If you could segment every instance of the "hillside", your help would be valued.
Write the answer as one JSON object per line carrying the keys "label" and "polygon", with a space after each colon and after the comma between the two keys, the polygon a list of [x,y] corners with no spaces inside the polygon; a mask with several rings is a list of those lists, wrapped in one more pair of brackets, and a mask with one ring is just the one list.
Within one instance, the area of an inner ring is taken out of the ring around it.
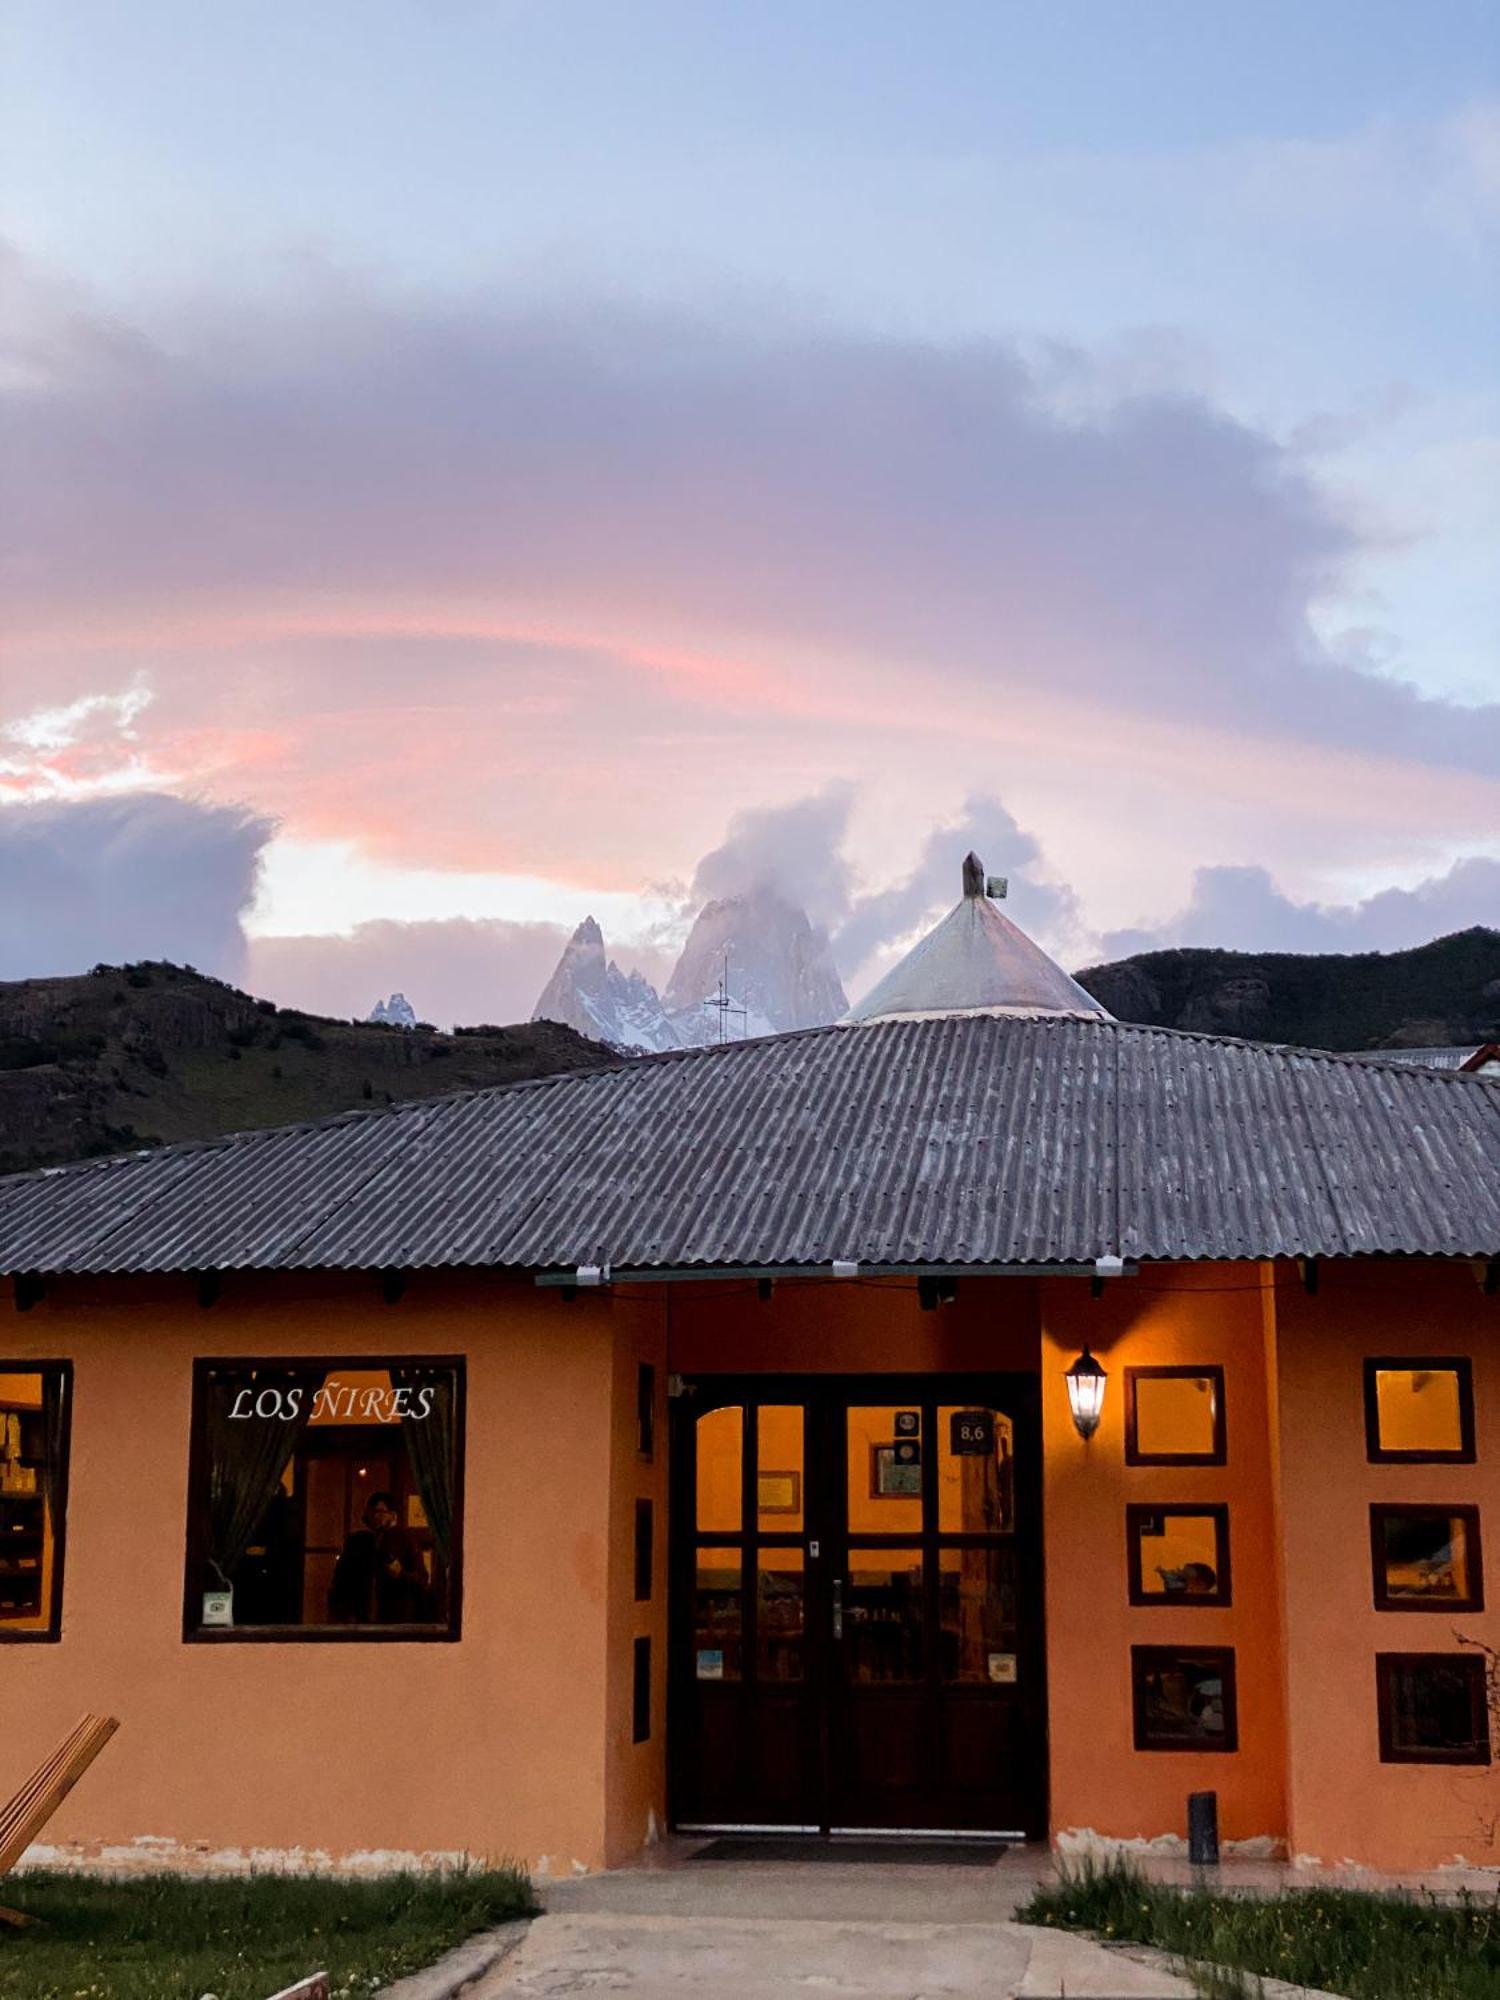
{"label": "hillside", "polygon": [[1466,1044],[1500,1039],[1500,930],[1475,927],[1409,950],[1386,954],[1317,955],[1188,948],[1151,952],[1077,972],[1079,982],[1121,1020],[1339,1050]]}
{"label": "hillside", "polygon": [[569,1028],[546,1022],[456,1033],[322,1019],[260,1000],[194,971],[158,963],[100,967],[83,976],[0,982],[0,1173],[103,1153],[309,1119],[344,1110],[603,1064],[616,1058]]}

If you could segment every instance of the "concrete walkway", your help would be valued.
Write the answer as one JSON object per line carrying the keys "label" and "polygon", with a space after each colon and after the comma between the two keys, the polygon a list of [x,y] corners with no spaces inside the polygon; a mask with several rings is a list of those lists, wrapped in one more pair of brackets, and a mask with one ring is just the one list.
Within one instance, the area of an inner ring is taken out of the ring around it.
{"label": "concrete walkway", "polygon": [[1192,2000],[1190,1983],[1126,1953],[1011,1921],[1046,1864],[1023,1850],[987,1867],[877,1862],[694,1862],[691,1844],[673,1842],[648,1865],[539,1888],[546,1914],[532,1925],[521,1947],[467,1994],[467,2000],[555,2000],[555,1996],[622,1994],[633,2000],[783,2000],[798,1993],[816,2000],[947,2000],[947,1995],[1007,2000]]}

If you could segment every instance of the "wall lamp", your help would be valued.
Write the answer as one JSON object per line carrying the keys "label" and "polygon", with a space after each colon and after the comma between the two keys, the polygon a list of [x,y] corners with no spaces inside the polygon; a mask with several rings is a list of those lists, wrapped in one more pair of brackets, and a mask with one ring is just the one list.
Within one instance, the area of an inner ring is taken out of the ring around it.
{"label": "wall lamp", "polygon": [[1099,1428],[1107,1379],[1106,1372],[1085,1346],[1081,1355],[1065,1373],[1073,1422],[1081,1438],[1088,1440]]}

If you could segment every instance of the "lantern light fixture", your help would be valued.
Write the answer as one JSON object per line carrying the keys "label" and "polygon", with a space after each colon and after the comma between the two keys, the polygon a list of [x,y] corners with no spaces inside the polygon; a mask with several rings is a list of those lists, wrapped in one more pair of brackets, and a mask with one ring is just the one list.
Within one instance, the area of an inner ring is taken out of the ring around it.
{"label": "lantern light fixture", "polygon": [[1085,1345],[1081,1355],[1065,1373],[1072,1418],[1079,1435],[1085,1440],[1091,1438],[1099,1427],[1107,1379],[1105,1371]]}

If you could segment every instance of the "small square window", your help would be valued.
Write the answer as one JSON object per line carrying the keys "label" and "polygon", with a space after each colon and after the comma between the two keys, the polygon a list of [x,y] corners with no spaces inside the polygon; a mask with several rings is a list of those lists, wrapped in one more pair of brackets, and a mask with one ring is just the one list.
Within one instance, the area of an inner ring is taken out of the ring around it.
{"label": "small square window", "polygon": [[653,1504],[650,1499],[638,1499],[635,1503],[634,1564],[634,1596],[637,1603],[650,1601],[653,1591],[654,1549],[654,1517]]}
{"label": "small square window", "polygon": [[0,1643],[60,1639],[72,1378],[70,1362],[0,1361]]}
{"label": "small square window", "polygon": [[656,1369],[652,1363],[639,1363],[637,1374],[637,1446],[639,1455],[648,1459],[654,1455],[656,1408]]}
{"label": "small square window", "polygon": [[1367,1452],[1372,1463],[1473,1463],[1475,1458],[1474,1410],[1471,1363],[1464,1356],[1366,1359],[1364,1373]]}
{"label": "small square window", "polygon": [[1132,1682],[1135,1749],[1143,1751],[1234,1752],[1238,1747],[1234,1649],[1137,1646],[1131,1648]]}
{"label": "small square window", "polygon": [[1380,1756],[1383,1762],[1400,1763],[1489,1765],[1491,1757],[1484,1659],[1476,1655],[1452,1653],[1381,1653],[1376,1656]]}
{"label": "small square window", "polygon": [[651,1642],[649,1636],[635,1638],[633,1646],[632,1719],[632,1741],[638,1744],[649,1740],[651,1733]]}
{"label": "small square window", "polygon": [[1375,1608],[1385,1611],[1478,1611],[1484,1608],[1478,1509],[1472,1506],[1374,1504],[1370,1510]]}
{"label": "small square window", "polygon": [[1222,1465],[1226,1459],[1224,1375],[1220,1366],[1129,1367],[1125,1371],[1126,1464],[1134,1465]]}
{"label": "small square window", "polygon": [[1127,1530],[1130,1603],[1139,1606],[1224,1607],[1231,1603],[1228,1507],[1223,1504],[1171,1504],[1127,1506]]}

